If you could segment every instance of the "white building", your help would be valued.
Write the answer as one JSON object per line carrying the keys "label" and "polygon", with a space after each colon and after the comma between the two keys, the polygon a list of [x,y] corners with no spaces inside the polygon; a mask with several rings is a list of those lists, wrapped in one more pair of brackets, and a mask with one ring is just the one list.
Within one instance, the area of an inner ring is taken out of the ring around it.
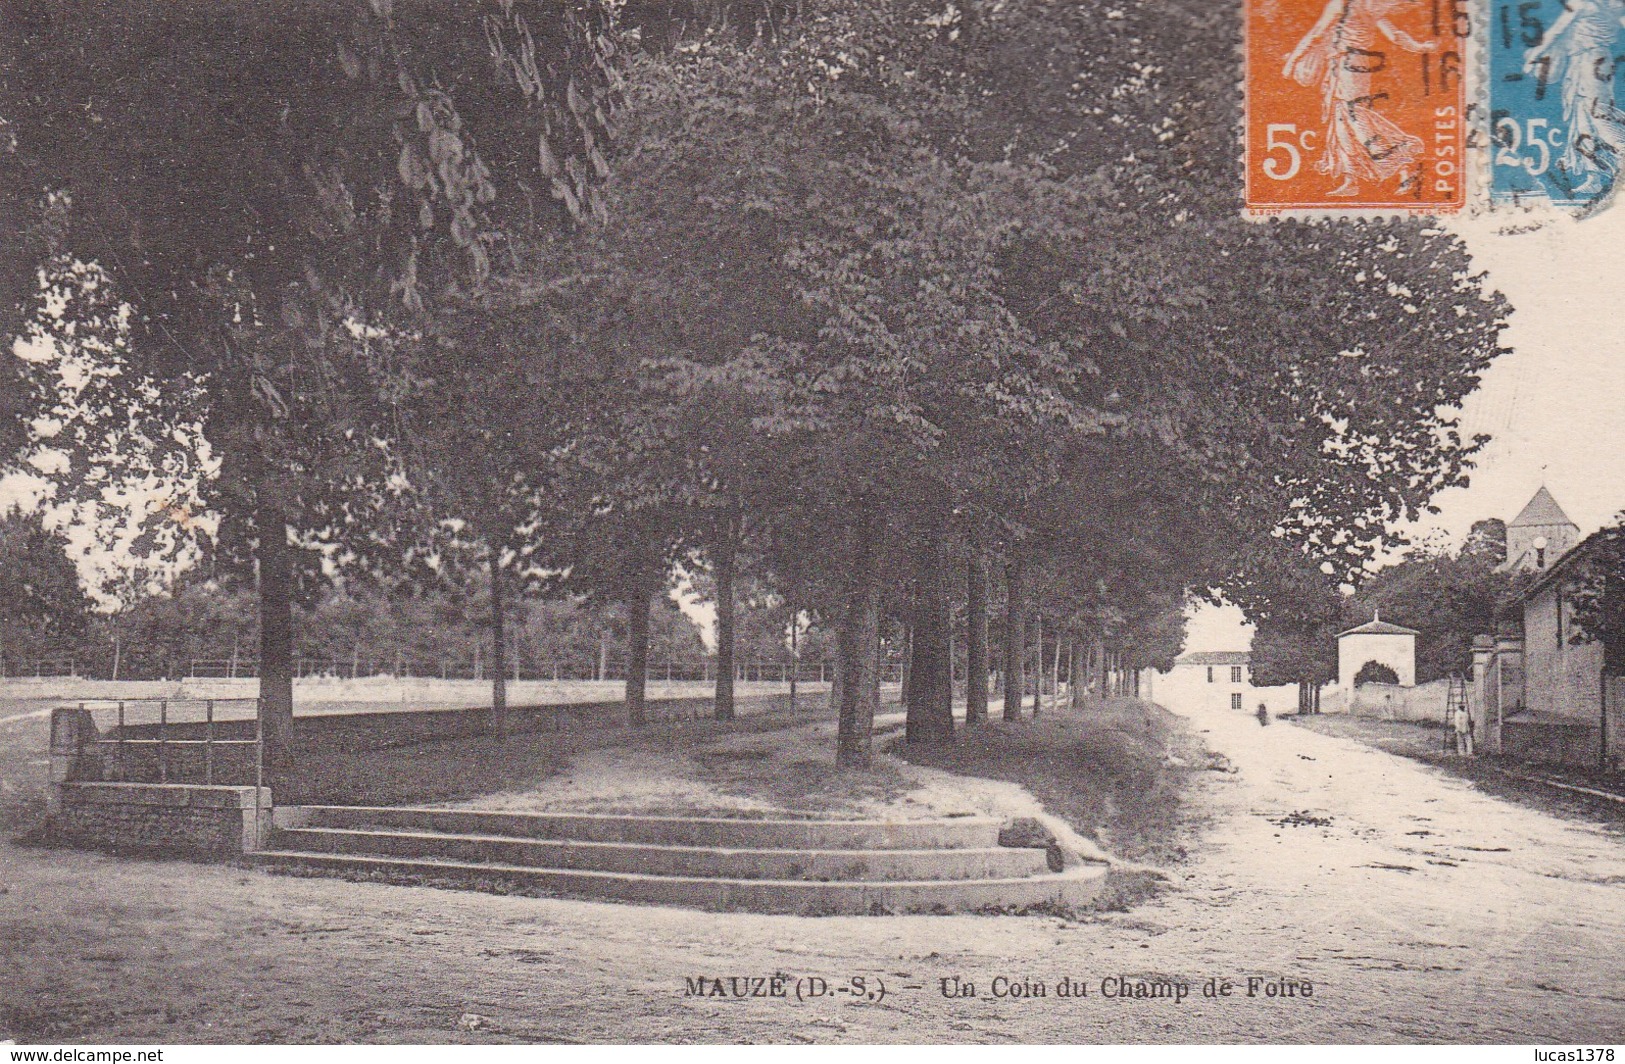
{"label": "white building", "polygon": [[1295,686],[1255,687],[1251,681],[1250,654],[1245,651],[1189,652],[1176,659],[1173,669],[1165,673],[1147,671],[1142,678],[1142,697],[1174,709],[1189,707],[1227,708],[1252,713],[1262,701],[1272,713],[1295,711],[1297,707],[1297,691]]}
{"label": "white building", "polygon": [[1373,620],[1338,634],[1338,687],[1345,694],[1354,692],[1356,675],[1367,662],[1377,662],[1394,670],[1400,687],[1414,687],[1416,674],[1415,661],[1417,631],[1382,621],[1379,614],[1374,613]]}

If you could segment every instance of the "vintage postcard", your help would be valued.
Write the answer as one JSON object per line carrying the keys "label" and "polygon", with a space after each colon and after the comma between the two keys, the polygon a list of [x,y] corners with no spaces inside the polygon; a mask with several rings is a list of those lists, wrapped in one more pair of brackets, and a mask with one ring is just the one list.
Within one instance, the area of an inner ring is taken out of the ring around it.
{"label": "vintage postcard", "polygon": [[1625,340],[1618,325],[1625,212],[1607,210],[1623,142],[1615,70],[1625,39],[1621,0],[0,0],[0,1064],[191,1064],[243,1045],[269,1060],[534,1055],[531,1046],[766,1045],[1088,1046],[1089,1059],[1188,1059],[1194,1046],[1389,1046],[1394,1054],[1609,1064],[1625,1049]]}

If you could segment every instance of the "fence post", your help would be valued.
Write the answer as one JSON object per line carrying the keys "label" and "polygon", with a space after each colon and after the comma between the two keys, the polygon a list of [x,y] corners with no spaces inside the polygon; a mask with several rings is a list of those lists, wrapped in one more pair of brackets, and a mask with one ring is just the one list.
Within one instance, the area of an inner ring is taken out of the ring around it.
{"label": "fence post", "polygon": [[160,715],[158,739],[158,759],[159,783],[167,783],[167,748],[166,744],[167,728],[167,700],[160,700]]}
{"label": "fence post", "polygon": [[[256,795],[256,819],[259,820],[262,814],[261,804],[264,779],[263,737],[263,716],[259,699],[255,699],[255,773]],[[257,824],[261,829],[264,825]]]}
{"label": "fence post", "polygon": [[121,700],[118,704],[118,731],[117,752],[118,774],[120,782],[127,782],[127,772],[125,756],[125,702]]}
{"label": "fence post", "polygon": [[213,786],[213,751],[214,729],[214,699],[209,699],[206,703],[205,771],[205,784]]}

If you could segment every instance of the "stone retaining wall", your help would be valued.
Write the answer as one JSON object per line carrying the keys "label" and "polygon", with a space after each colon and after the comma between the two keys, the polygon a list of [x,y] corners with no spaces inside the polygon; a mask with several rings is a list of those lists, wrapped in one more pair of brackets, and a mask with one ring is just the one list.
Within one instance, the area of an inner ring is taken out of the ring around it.
{"label": "stone retaining wall", "polygon": [[86,782],[56,783],[47,826],[53,840],[80,846],[119,851],[146,851],[220,857],[256,852],[262,848],[263,827],[268,827],[271,799],[269,790],[244,787]]}

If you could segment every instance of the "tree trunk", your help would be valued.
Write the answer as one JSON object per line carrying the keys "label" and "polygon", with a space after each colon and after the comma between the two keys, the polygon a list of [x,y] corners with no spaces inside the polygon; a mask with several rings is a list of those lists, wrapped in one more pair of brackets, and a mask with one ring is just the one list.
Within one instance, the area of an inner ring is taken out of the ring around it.
{"label": "tree trunk", "polygon": [[907,706],[905,737],[909,743],[936,743],[953,741],[954,733],[952,709],[951,602],[947,585],[946,562],[942,528],[938,525],[927,530],[916,559],[915,599],[913,605],[914,622],[910,634],[909,700]]}
{"label": "tree trunk", "polygon": [[988,568],[985,558],[973,547],[974,554],[969,564],[967,582],[967,653],[966,676],[966,724],[979,723],[987,720],[989,695],[988,672]]}
{"label": "tree trunk", "polygon": [[629,723],[635,727],[643,727],[647,722],[647,666],[650,636],[650,617],[656,582],[649,573],[637,576],[626,604],[629,612],[628,623],[627,669],[625,681],[625,702]]}
{"label": "tree trunk", "polygon": [[790,631],[791,653],[791,661],[789,679],[789,708],[792,713],[796,711],[797,706],[799,663],[799,619],[798,612],[792,607],[790,611],[791,617]]}
{"label": "tree trunk", "polygon": [[1034,690],[1032,712],[1034,720],[1040,715],[1043,707],[1044,683],[1044,639],[1042,614],[1035,611],[1034,622],[1034,639],[1036,646],[1034,651],[1033,686]]}
{"label": "tree trunk", "polygon": [[1085,648],[1081,644],[1074,642],[1071,646],[1068,666],[1069,686],[1069,701],[1071,709],[1076,710],[1081,709],[1083,692],[1083,663],[1085,659]]}
{"label": "tree trunk", "polygon": [[1025,690],[1024,661],[1026,651],[1023,592],[1023,567],[1019,555],[1013,555],[1006,563],[1007,602],[1006,606],[1003,720],[1021,720]]}
{"label": "tree trunk", "polygon": [[489,551],[489,569],[491,606],[492,668],[492,706],[488,726],[488,734],[498,737],[505,735],[507,726],[506,641],[506,619],[499,548],[493,546]]}
{"label": "tree trunk", "polygon": [[912,676],[914,639],[912,625],[905,625],[904,640],[904,651],[902,666],[899,701],[905,708],[911,704],[911,684]]}
{"label": "tree trunk", "polygon": [[834,660],[829,663],[830,677],[830,684],[828,705],[831,712],[838,716],[841,708],[844,687],[843,676],[843,663],[840,650],[838,628]]}
{"label": "tree trunk", "polygon": [[293,801],[293,761],[291,748],[293,707],[293,625],[292,610],[293,578],[286,520],[279,506],[274,501],[262,499],[257,507],[260,619],[260,692],[259,717],[267,781],[281,802]]}
{"label": "tree trunk", "polygon": [[1060,665],[1063,649],[1061,641],[1057,636],[1055,651],[1053,655],[1050,670],[1051,692],[1051,708],[1055,711],[1059,711],[1061,700]]}
{"label": "tree trunk", "polygon": [[867,767],[871,762],[873,720],[878,707],[881,592],[878,568],[878,537],[875,520],[865,516],[854,530],[854,556],[838,634],[840,661],[838,676],[841,685],[836,762],[840,767]]}
{"label": "tree trunk", "polygon": [[729,528],[723,531],[714,559],[714,571],[717,617],[716,631],[717,641],[717,671],[715,680],[714,715],[716,720],[729,721],[735,719],[735,657],[736,635],[735,572],[736,555],[731,524]]}

